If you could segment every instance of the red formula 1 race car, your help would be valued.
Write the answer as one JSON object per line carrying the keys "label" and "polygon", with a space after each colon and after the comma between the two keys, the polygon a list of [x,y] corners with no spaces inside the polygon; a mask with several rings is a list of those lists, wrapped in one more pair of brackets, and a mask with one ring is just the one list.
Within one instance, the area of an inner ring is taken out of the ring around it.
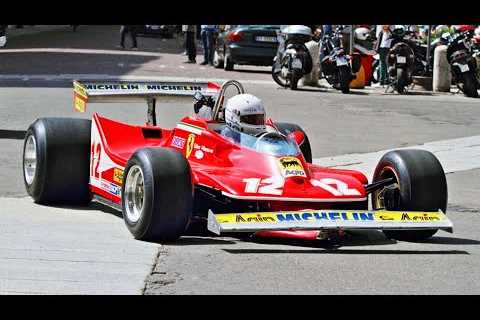
{"label": "red formula 1 race car", "polygon": [[[196,221],[202,221],[213,233],[246,232],[264,236],[309,239],[319,239],[333,230],[382,229],[388,237],[403,240],[419,240],[429,238],[439,229],[452,232],[452,224],[446,216],[447,190],[445,174],[438,160],[430,152],[419,150],[397,150],[386,153],[378,164],[372,182],[360,172],[334,169],[313,165],[309,141],[306,134],[298,125],[267,120],[269,130],[256,136],[242,134],[239,142],[220,134],[225,125],[223,104],[227,88],[236,88],[239,94],[246,92],[239,82],[231,80],[221,86],[208,82],[176,83],[74,82],[74,103],[76,111],[85,111],[87,102],[148,101],[148,121],[146,125],[132,125],[112,120],[94,113],[92,120],[69,118],[38,118],[28,129],[24,144],[23,167],[26,190],[37,204],[85,204],[93,199],[121,211],[127,227],[136,239],[164,242],[177,240]],[[158,101],[192,97],[211,107],[213,117],[209,120],[195,116],[183,117],[173,130],[157,126],[155,108]],[[373,210],[368,210],[369,193],[372,199]]]}

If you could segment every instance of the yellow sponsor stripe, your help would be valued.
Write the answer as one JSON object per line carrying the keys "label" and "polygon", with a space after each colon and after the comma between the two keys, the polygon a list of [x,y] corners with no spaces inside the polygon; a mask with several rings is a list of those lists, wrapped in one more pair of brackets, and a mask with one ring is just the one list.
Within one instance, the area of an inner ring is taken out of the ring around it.
{"label": "yellow sponsor stripe", "polygon": [[400,223],[405,222],[433,222],[445,220],[446,216],[440,212],[382,211],[342,210],[316,210],[314,211],[307,210],[303,211],[244,213],[217,214],[216,218],[219,223],[259,223],[263,222],[270,223],[295,222],[299,221],[304,222],[333,221],[337,220],[342,221],[356,221],[360,222],[375,221],[396,222]]}

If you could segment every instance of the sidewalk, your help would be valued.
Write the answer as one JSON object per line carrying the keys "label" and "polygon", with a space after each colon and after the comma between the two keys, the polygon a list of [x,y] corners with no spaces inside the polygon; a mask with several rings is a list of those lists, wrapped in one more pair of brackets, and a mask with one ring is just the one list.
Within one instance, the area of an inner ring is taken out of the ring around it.
{"label": "sidewalk", "polygon": [[[68,25],[36,25],[32,26],[23,26],[23,28],[17,28],[14,26],[9,26],[6,31],[7,37],[7,41],[11,40],[11,39],[19,36],[36,34],[48,31],[59,30],[72,31],[72,27]],[[8,46],[8,41],[7,43]]]}

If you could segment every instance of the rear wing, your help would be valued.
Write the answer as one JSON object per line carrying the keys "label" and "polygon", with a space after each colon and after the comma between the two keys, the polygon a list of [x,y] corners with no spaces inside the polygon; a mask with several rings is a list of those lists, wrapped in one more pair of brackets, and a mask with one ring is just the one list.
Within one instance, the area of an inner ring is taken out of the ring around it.
{"label": "rear wing", "polygon": [[189,82],[168,82],[164,81],[156,82],[113,81],[100,81],[82,82],[73,80],[74,94],[74,109],[78,112],[85,112],[87,103],[130,102],[146,102],[148,106],[148,123],[156,125],[155,111],[156,101],[160,100],[164,102],[169,102],[188,99],[192,100],[196,92],[200,92],[205,96],[216,96],[220,91],[221,86],[213,82],[199,82],[195,81]]}

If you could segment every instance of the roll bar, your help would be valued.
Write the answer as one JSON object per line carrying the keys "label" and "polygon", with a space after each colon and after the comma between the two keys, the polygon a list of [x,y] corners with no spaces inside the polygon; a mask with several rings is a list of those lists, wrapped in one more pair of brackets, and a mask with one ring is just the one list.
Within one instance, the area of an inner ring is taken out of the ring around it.
{"label": "roll bar", "polygon": [[242,84],[239,82],[235,80],[229,80],[225,82],[224,82],[221,87],[218,94],[213,110],[213,119],[218,121],[222,110],[225,96],[225,92],[228,87],[232,86],[236,88],[237,90],[237,94],[243,94],[246,92]]}

